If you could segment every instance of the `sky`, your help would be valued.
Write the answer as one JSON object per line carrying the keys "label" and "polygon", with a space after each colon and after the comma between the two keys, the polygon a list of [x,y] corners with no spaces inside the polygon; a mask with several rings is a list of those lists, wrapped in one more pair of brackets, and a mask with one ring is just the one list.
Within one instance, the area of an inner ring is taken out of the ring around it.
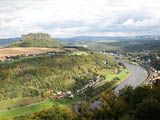
{"label": "sky", "polygon": [[4,38],[19,37],[23,34],[32,33],[42,32],[51,34],[52,37],[63,37],[86,36],[124,36],[147,35],[160,35],[160,0],[0,0],[0,38]]}

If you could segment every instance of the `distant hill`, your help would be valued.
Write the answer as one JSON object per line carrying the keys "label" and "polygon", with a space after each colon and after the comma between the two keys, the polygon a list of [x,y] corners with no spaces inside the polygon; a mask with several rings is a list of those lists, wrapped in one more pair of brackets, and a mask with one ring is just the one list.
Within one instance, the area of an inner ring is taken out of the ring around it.
{"label": "distant hill", "polygon": [[112,40],[113,42],[113,40],[118,41],[135,41],[139,40],[137,41],[146,40],[160,40],[160,36],[152,35],[145,35],[143,36],[132,36],[134,37],[128,36],[129,37],[125,36],[120,37],[116,36],[115,37],[113,36],[82,36],[67,38],[57,38],[58,41],[59,39],[59,41],[71,44],[78,44],[76,43],[83,44],[93,42],[107,42]]}
{"label": "distant hill", "polygon": [[13,43],[21,40],[21,38],[7,38],[5,39],[0,39],[0,46],[6,46]]}
{"label": "distant hill", "polygon": [[[28,34],[28,39],[32,39],[37,35],[37,39],[41,39],[43,38],[38,38],[38,37],[42,37],[41,36],[40,34],[44,34],[44,36],[46,36],[43,40],[47,39],[47,35],[50,40],[58,42],[58,41],[69,44],[70,45],[84,44],[88,43],[97,42],[108,42],[121,41],[119,42],[126,41],[147,41],[156,40],[160,40],[160,36],[152,35],[137,36],[129,37],[118,37],[114,36],[116,37],[106,36],[81,36],[66,38],[56,38],[56,40],[51,38],[50,35],[42,33],[37,34],[36,34],[36,35],[31,33],[32,34]],[[12,44],[11,46],[13,46],[16,44],[18,44],[18,47],[20,43],[21,45],[19,46],[25,46],[23,45],[30,44],[31,41],[29,40],[27,40],[27,43],[24,41],[26,36],[27,35],[22,35],[22,38],[12,38],[4,39],[0,39],[0,46],[5,46],[11,44]],[[16,41],[21,41],[19,40],[23,40],[23,42],[18,42]],[[47,45],[47,42],[45,41],[49,41],[48,40],[44,41],[46,42]],[[13,45],[12,43],[13,43],[15,44]],[[39,44],[37,43],[36,43],[37,45]],[[17,42],[15,43],[13,42]]]}
{"label": "distant hill", "polygon": [[120,40],[123,38],[119,37],[114,37],[100,36],[78,36],[78,37],[64,38],[57,38],[58,41],[59,39],[59,41],[71,44],[75,44],[80,43],[80,44],[92,42],[104,41],[105,39],[105,41],[110,40]]}
{"label": "distant hill", "polygon": [[14,43],[8,46],[9,47],[54,47],[58,48],[63,46],[65,45],[61,43],[57,40],[52,38],[51,37],[49,34],[41,33],[29,33],[31,34],[23,35],[22,36],[21,40]]}

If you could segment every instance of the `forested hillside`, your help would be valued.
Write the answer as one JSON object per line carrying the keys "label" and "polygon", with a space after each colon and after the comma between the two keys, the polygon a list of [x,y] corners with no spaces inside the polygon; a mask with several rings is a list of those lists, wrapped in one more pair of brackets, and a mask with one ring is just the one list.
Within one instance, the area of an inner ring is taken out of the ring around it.
{"label": "forested hillside", "polygon": [[[56,55],[46,56],[31,58],[27,58],[23,60],[15,62],[8,63],[4,63],[0,65],[0,96],[0,100],[4,100],[16,98],[29,97],[40,96],[38,97],[48,98],[49,96],[53,96],[53,94],[51,94],[47,91],[53,90],[53,93],[57,93],[55,92],[70,89],[73,91],[77,88],[77,85],[79,88],[86,84],[89,80],[94,79],[97,75],[102,76],[104,76],[107,72],[119,67],[119,65],[117,62],[106,56],[101,54],[92,53],[92,54],[77,56],[79,55]],[[107,64],[104,64],[104,60],[105,62]]]}
{"label": "forested hillside", "polygon": [[146,40],[144,39],[143,41],[135,40],[119,41],[102,42],[92,42],[85,44],[88,46],[86,47],[93,50],[102,51],[106,51],[104,50],[108,51],[112,50],[116,51],[125,52],[143,51],[144,50],[159,50],[160,46],[160,40]]}

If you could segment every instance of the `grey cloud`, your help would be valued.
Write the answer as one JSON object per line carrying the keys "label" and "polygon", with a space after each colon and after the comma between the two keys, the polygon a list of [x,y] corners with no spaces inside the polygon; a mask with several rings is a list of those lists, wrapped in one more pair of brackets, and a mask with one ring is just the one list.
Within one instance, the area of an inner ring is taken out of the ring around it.
{"label": "grey cloud", "polygon": [[[24,33],[34,31],[41,31],[39,30],[50,32],[54,33],[54,32],[58,31],[65,33],[63,32],[71,31],[74,36],[81,33],[86,34],[90,33],[125,32],[138,32],[146,34],[148,31],[148,34],[152,33],[156,33],[158,34],[160,26],[160,22],[158,22],[159,18],[154,16],[152,9],[145,9],[145,7],[137,7],[133,5],[127,6],[130,3],[125,0],[121,0],[117,2],[117,0],[110,0],[107,6],[99,10],[99,7],[95,10],[93,5],[93,9],[96,13],[92,12],[92,7],[89,6],[91,11],[87,11],[86,7],[82,9],[77,8],[77,13],[71,10],[66,13],[67,9],[62,10],[63,6],[57,6],[52,12],[52,5],[49,9],[47,6],[43,7],[44,2],[46,6],[47,1],[52,1],[50,0],[0,0],[0,36],[18,36]],[[130,19],[134,20],[133,24],[123,25]],[[83,14],[79,13],[83,10]],[[146,1],[142,0],[144,3]],[[124,2],[128,4],[123,4]],[[56,9],[59,7],[61,9]],[[46,10],[45,12],[42,10]],[[109,0],[102,0],[107,1]],[[73,14],[70,13],[73,12]],[[65,8],[65,3],[64,5]]]}

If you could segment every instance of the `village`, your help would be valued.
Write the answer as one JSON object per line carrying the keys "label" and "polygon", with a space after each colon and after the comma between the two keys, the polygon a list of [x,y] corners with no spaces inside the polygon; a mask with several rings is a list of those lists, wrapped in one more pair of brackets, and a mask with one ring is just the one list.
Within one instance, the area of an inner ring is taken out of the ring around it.
{"label": "village", "polygon": [[53,94],[52,98],[55,98],[59,100],[66,97],[72,99],[75,97],[80,95],[81,94],[82,94],[88,90],[86,89],[88,89],[95,86],[97,84],[104,80],[104,78],[99,76],[98,77],[97,75],[96,80],[89,80],[89,82],[80,89],[77,89],[75,93],[74,94],[71,90],[63,91],[57,91],[57,93],[53,93],[53,90],[46,91],[49,93],[52,93]]}
{"label": "village", "polygon": [[[140,52],[137,54],[136,55],[131,53],[127,54],[125,53],[113,52],[115,53],[111,52],[107,52],[109,53],[103,52],[101,53],[106,54],[115,58],[115,59],[122,60],[127,60],[128,63],[129,61],[129,63],[137,65],[137,64],[143,67],[147,70],[149,75],[148,76],[145,82],[144,83],[145,85],[149,85],[151,87],[155,84],[160,80],[160,70],[156,70],[153,66],[151,62],[152,62],[151,58],[149,56],[151,54],[151,50],[145,50],[141,52]],[[156,56],[157,59],[159,59],[159,56]],[[142,57],[143,56],[147,56],[146,58]]]}

